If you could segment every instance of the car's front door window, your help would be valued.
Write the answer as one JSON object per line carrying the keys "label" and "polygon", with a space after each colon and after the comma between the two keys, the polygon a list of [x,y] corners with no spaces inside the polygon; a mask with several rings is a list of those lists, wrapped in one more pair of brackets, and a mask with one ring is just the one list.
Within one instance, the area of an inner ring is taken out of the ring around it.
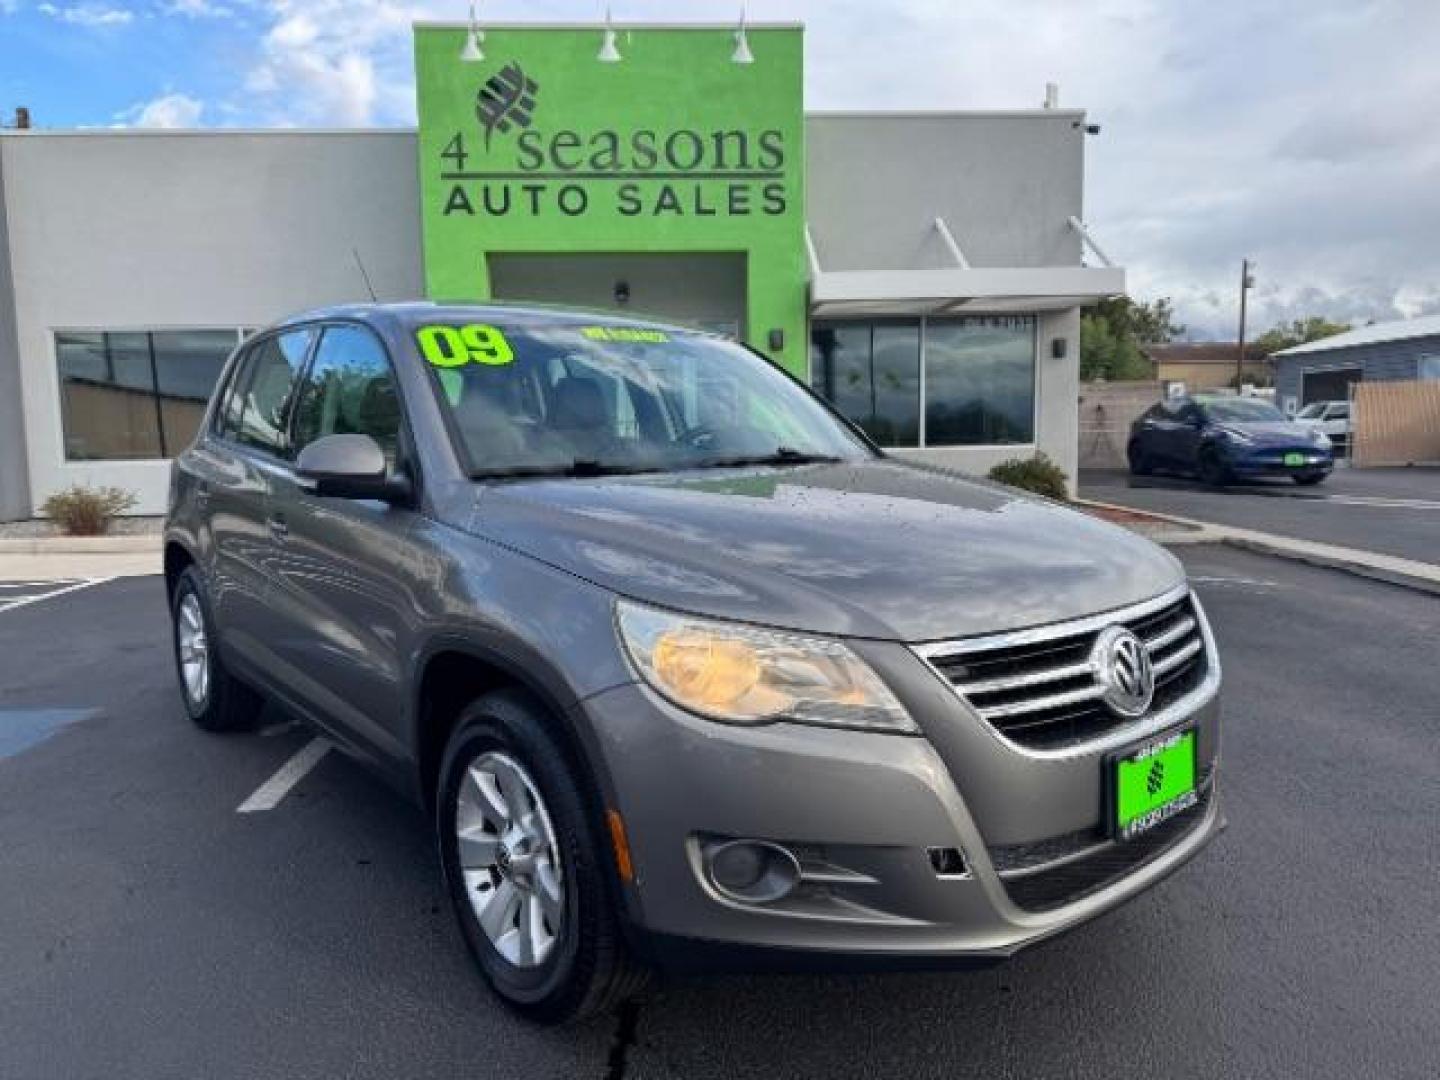
{"label": "car's front door window", "polygon": [[370,436],[381,446],[391,467],[395,464],[401,426],[401,408],[390,363],[382,346],[370,331],[354,326],[331,326],[324,331],[312,365],[297,394],[293,439],[297,452],[321,437],[338,434],[358,434]]}

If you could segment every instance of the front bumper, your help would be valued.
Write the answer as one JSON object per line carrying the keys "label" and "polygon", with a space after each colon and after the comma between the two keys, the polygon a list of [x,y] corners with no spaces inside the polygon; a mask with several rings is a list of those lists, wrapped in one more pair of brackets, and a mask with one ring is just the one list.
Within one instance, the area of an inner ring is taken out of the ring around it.
{"label": "front bumper", "polygon": [[[1105,751],[1033,756],[1005,743],[917,658],[901,646],[858,644],[924,728],[924,738],[781,724],[758,728],[730,727],[690,716],[638,684],[616,687],[583,702],[589,728],[606,760],[611,803],[623,816],[636,878],[626,895],[629,920],[651,940],[701,946],[700,953],[747,953],[760,966],[792,966],[835,956],[897,962],[938,958],[974,962],[1000,959],[1108,911],[1164,878],[1197,854],[1225,826],[1218,795],[1219,672],[1149,729],[1196,728],[1202,786],[1201,804],[1156,830],[1154,840],[1117,844],[1102,835]],[[796,893],[775,904],[749,904],[724,897],[708,884],[701,867],[701,844],[706,837],[771,840],[796,852],[804,875]],[[931,849],[960,849],[964,873],[938,874]]]}
{"label": "front bumper", "polygon": [[[1312,446],[1300,447],[1262,448],[1241,452],[1231,451],[1227,459],[1228,466],[1233,473],[1244,476],[1284,476],[1326,474],[1334,469],[1334,456],[1332,451],[1321,451]],[[1286,464],[1287,455],[1299,455],[1302,460],[1299,464]]]}

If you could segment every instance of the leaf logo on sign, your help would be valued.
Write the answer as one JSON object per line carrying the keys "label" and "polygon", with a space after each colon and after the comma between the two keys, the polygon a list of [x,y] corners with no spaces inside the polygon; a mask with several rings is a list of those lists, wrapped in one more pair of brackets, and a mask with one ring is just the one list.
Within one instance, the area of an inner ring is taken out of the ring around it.
{"label": "leaf logo on sign", "polygon": [[514,127],[529,128],[532,122],[532,114],[535,108],[538,84],[526,75],[518,63],[512,61],[499,72],[487,80],[477,95],[476,114],[485,135],[487,151],[495,131],[507,133]]}

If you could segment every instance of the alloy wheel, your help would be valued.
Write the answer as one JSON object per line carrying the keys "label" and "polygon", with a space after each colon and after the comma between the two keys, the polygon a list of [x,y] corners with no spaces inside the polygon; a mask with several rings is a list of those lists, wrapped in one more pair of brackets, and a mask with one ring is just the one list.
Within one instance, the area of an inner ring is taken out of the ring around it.
{"label": "alloy wheel", "polygon": [[185,691],[192,705],[200,708],[207,700],[210,684],[210,661],[208,641],[203,612],[195,592],[187,592],[181,600],[177,617],[176,633],[181,672]]}
{"label": "alloy wheel", "polygon": [[454,825],[459,863],[474,916],[495,950],[509,963],[522,969],[542,965],[556,946],[565,914],[565,893],[558,845],[548,812],[533,780],[518,762],[501,752],[487,752],[477,757],[467,768],[457,795]]}

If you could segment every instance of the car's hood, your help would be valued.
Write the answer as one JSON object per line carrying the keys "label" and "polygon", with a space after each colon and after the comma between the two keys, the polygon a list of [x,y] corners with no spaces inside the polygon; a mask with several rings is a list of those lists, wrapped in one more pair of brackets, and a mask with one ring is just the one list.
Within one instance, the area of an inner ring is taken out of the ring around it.
{"label": "car's hood", "polygon": [[1170,554],[1134,534],[1049,502],[929,469],[880,460],[862,463],[493,484],[482,488],[469,529],[630,598],[676,609],[767,625],[872,638],[920,641],[1009,630],[1103,611],[1153,597],[1178,584],[1184,573]]}
{"label": "car's hood", "polygon": [[1263,445],[1274,445],[1290,443],[1298,441],[1308,443],[1310,439],[1311,425],[1305,422],[1283,421],[1269,421],[1265,422],[1224,422],[1217,426],[1241,432],[1257,443]]}

